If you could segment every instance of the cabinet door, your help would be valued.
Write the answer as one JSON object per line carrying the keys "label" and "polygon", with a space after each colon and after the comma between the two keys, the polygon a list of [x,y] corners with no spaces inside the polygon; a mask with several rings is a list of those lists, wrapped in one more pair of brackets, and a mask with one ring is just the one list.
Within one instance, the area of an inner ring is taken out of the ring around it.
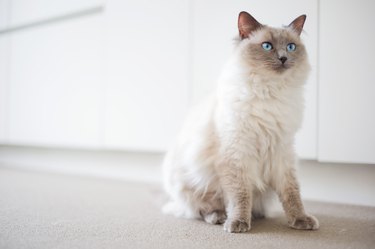
{"label": "cabinet door", "polygon": [[6,143],[7,135],[6,136],[7,124],[8,124],[7,119],[7,115],[8,113],[7,108],[8,100],[7,96],[8,88],[8,82],[9,54],[10,56],[9,50],[10,46],[9,41],[9,36],[5,35],[0,35],[0,143]]}
{"label": "cabinet door", "polygon": [[[375,17],[373,13],[375,2],[366,0],[348,1],[331,0],[320,2],[320,53],[319,104],[319,160],[323,161],[344,162],[375,163],[375,76],[374,72],[375,66],[375,52],[374,48],[375,40],[374,29]],[[340,11],[336,10],[339,5]]]}
{"label": "cabinet door", "polygon": [[133,0],[129,1],[115,0],[108,0],[106,8],[107,48],[106,101],[106,119],[105,142],[107,148],[159,151],[165,150],[170,143],[174,140],[186,113],[188,98],[188,66],[187,62],[188,36],[188,0],[164,0],[160,1],[144,0]]}
{"label": "cabinet door", "polygon": [[0,31],[8,27],[9,20],[10,6],[10,0],[0,0]]}
{"label": "cabinet door", "polygon": [[10,0],[0,0],[0,139],[0,143],[6,143],[7,138],[6,134],[7,120],[7,89],[8,83],[9,53],[9,36],[1,32],[8,27],[9,20],[9,16]]}
{"label": "cabinet door", "polygon": [[83,147],[98,147],[102,109],[101,96],[102,92],[102,15],[93,15],[57,23],[52,25],[45,25],[11,33],[11,49],[9,110],[9,136],[11,144]]}
{"label": "cabinet door", "polygon": [[82,11],[92,10],[99,7],[103,5],[105,0],[31,0],[8,0],[11,1],[10,9],[10,22],[9,24],[11,27],[27,25],[33,23],[35,23],[69,15],[73,13],[84,12]]}
{"label": "cabinet door", "polygon": [[290,0],[279,1],[277,0],[263,1],[249,0],[233,1],[227,0],[216,0],[198,1],[192,1],[192,26],[193,36],[191,62],[192,60],[193,103],[200,101],[216,87],[216,81],[223,67],[230,55],[234,45],[233,38],[237,36],[238,32],[237,25],[237,20],[239,12],[246,11],[250,13],[260,22],[271,26],[280,27],[283,25],[287,25],[295,18],[302,14],[307,14],[307,20],[305,26],[305,32],[302,36],[307,48],[312,67],[312,71],[306,86],[306,107],[304,117],[303,128],[299,132],[297,136],[296,143],[297,151],[300,157],[307,159],[316,159],[317,127],[317,109],[316,111],[317,86],[317,1],[302,0],[304,1]]}

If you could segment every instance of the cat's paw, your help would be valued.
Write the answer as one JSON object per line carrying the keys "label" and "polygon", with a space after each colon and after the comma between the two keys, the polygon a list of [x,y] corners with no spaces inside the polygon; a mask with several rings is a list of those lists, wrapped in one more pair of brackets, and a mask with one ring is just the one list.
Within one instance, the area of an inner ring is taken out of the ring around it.
{"label": "cat's paw", "polygon": [[205,214],[203,217],[205,221],[206,222],[210,224],[223,224],[225,221],[227,217],[226,214],[226,212],[222,210],[218,210],[220,211],[214,211],[208,214]]}
{"label": "cat's paw", "polygon": [[305,230],[317,230],[319,227],[319,223],[317,219],[314,216],[310,215],[304,215],[306,216],[298,217],[297,217],[293,219],[288,222],[289,226],[294,229]]}
{"label": "cat's paw", "polygon": [[249,222],[242,220],[235,220],[227,219],[225,223],[224,224],[224,230],[231,233],[240,233],[249,231],[251,227],[250,222]]}

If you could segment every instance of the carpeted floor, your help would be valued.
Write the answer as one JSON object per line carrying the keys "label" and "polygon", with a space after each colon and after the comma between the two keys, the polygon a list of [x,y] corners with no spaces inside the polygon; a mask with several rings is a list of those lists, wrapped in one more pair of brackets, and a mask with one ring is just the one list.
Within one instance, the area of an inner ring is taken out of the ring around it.
{"label": "carpeted floor", "polygon": [[321,229],[317,231],[296,231],[286,227],[286,221],[282,214],[274,218],[255,221],[249,234],[229,234],[224,232],[221,226],[208,225],[201,221],[178,219],[160,214],[162,196],[159,186],[127,182],[29,172],[0,168],[0,249],[13,248],[17,249],[28,248],[91,248],[187,248],[191,249],[210,248],[314,248],[351,248],[355,249],[366,248],[375,248],[375,208],[311,202],[306,202],[306,208],[320,219]]}

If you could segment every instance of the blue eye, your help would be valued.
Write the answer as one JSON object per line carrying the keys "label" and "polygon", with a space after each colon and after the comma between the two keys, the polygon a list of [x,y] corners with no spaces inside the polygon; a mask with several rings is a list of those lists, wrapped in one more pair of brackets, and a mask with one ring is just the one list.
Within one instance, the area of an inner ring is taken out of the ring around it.
{"label": "blue eye", "polygon": [[292,43],[290,43],[287,45],[287,49],[289,52],[297,50],[296,49],[296,44]]}
{"label": "blue eye", "polygon": [[267,42],[263,42],[262,44],[262,48],[267,51],[273,50],[272,49],[273,47],[271,43]]}

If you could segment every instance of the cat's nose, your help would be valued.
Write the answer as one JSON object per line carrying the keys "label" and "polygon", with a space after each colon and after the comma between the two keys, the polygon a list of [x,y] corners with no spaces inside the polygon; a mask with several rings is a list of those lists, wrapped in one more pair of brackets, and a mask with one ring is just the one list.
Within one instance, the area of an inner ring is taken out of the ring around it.
{"label": "cat's nose", "polygon": [[283,56],[278,59],[282,62],[283,65],[287,60],[287,57]]}
{"label": "cat's nose", "polygon": [[287,60],[287,57],[283,56],[278,59],[282,62],[283,65]]}

